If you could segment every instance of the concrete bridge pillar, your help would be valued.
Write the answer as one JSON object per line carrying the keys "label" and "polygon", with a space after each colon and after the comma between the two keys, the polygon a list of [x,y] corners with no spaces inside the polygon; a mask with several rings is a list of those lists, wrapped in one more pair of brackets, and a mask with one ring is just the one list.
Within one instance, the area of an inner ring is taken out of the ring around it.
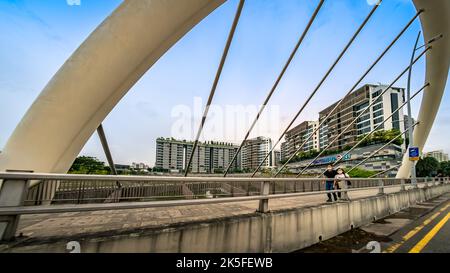
{"label": "concrete bridge pillar", "polygon": [[[5,180],[0,190],[0,207],[14,207],[23,205],[27,194],[30,182],[29,180]],[[0,216],[0,241],[7,241],[12,240],[15,236],[20,218],[20,215],[8,215],[4,216]],[[10,172],[33,172],[31,171],[7,171]]]}

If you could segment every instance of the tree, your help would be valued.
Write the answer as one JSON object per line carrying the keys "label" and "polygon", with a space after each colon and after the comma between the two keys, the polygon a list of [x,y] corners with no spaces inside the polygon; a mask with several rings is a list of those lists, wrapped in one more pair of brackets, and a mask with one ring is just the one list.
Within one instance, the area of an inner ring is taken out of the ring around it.
{"label": "tree", "polygon": [[444,176],[450,176],[450,161],[444,161],[440,163],[440,166],[439,170],[442,174]]}
{"label": "tree", "polygon": [[358,168],[356,168],[349,173],[348,173],[350,177],[355,178],[368,178],[376,174],[377,172],[364,169]]}
{"label": "tree", "polygon": [[416,172],[418,177],[428,177],[435,176],[439,170],[440,166],[439,162],[434,158],[430,157],[426,157],[424,158],[419,160],[416,166]]}
{"label": "tree", "polygon": [[[396,129],[385,131],[387,130],[380,130],[375,132],[364,140],[360,145],[363,147],[376,144],[384,144],[389,142],[397,137],[398,137],[394,142],[393,143],[397,145],[402,145],[404,141],[404,139],[398,136],[402,133],[400,131]],[[359,137],[358,140],[365,138],[368,135],[366,134]]]}
{"label": "tree", "polygon": [[110,174],[110,168],[106,166],[105,166],[104,162],[99,161],[97,158],[85,156],[81,156],[76,158],[72,166],[69,171],[69,173],[78,174]]}
{"label": "tree", "polygon": [[[156,167],[156,165],[153,169],[153,172],[157,172],[168,173],[169,171],[170,170],[159,167]],[[184,173],[184,170],[183,171]]]}

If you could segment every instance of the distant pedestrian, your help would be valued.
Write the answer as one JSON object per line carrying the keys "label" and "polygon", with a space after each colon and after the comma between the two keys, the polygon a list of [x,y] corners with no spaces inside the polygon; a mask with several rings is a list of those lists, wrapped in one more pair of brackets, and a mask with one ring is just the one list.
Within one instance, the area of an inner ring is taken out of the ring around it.
{"label": "distant pedestrian", "polygon": [[339,200],[348,201],[350,200],[348,196],[347,191],[345,191],[348,187],[348,181],[345,179],[350,177],[345,171],[343,168],[338,168],[337,171],[337,173],[335,177],[335,188],[345,190],[343,191],[338,193]]}
{"label": "distant pedestrian", "polygon": [[[327,169],[323,174],[327,179],[325,181],[326,191],[330,191],[334,190],[334,178],[336,177],[337,173],[333,168],[333,166],[328,164]],[[334,193],[327,193],[328,198],[327,202],[330,202],[337,201],[337,198],[336,193],[332,192]]]}

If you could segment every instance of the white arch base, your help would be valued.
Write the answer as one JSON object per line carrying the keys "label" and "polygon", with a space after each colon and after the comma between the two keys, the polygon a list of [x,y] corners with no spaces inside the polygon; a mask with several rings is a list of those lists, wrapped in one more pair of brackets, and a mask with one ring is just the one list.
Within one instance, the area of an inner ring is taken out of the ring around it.
{"label": "white arch base", "polygon": [[[37,172],[65,173],[90,137],[105,118],[120,100],[153,64],[172,46],[192,28],[215,9],[225,2],[225,0],[191,0],[187,1],[173,0],[125,0],[88,38],[67,61],[51,80],[30,108],[9,139],[0,158],[0,171],[9,170],[27,170]],[[427,11],[421,16],[425,39],[441,33],[445,35],[427,56],[427,66],[426,79],[432,84],[425,93],[419,118],[421,122],[415,132],[416,145],[423,148],[437,113],[445,86],[448,74],[450,56],[449,33],[450,1],[413,0],[418,9],[423,8]],[[403,166],[399,172],[399,177],[408,177],[410,164],[406,157]]]}

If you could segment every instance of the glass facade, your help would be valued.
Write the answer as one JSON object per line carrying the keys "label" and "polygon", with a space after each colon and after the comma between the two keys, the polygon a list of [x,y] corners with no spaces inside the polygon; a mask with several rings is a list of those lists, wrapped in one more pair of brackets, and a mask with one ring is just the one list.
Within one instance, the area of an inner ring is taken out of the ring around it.
{"label": "glass facade", "polygon": [[[396,111],[396,110],[399,106],[398,94],[392,93],[391,94],[391,112]],[[398,112],[394,114],[392,118],[392,125],[394,129],[400,130],[400,121],[399,114]]]}

